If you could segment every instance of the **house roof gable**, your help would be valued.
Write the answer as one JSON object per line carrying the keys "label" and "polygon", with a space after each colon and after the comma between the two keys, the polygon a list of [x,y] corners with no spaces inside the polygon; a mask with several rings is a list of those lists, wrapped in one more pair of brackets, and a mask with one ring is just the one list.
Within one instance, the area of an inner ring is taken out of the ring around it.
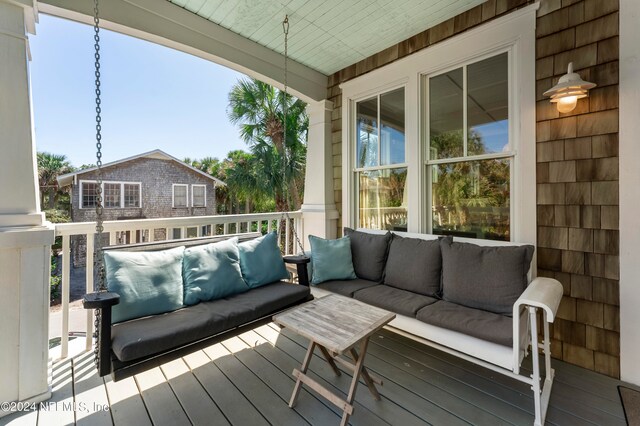
{"label": "house roof gable", "polygon": [[[161,150],[157,149],[152,151],[147,152],[133,156],[111,162],[102,165],[102,168],[106,168],[134,160],[144,158],[149,158],[167,160],[176,162],[180,165],[193,171],[214,181],[215,185],[226,185],[224,182],[182,161],[177,158],[172,156]],[[58,176],[57,180],[60,187],[69,186],[73,181],[74,177],[97,170],[97,166]]]}

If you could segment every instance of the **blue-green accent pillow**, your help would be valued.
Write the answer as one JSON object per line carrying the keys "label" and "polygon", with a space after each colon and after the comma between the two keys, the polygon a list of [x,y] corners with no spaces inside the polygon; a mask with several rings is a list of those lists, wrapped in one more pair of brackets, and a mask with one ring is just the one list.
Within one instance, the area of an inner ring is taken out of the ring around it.
{"label": "blue-green accent pillow", "polygon": [[353,267],[350,238],[346,236],[342,238],[333,240],[327,240],[311,235],[310,234],[309,239],[311,247],[311,261],[313,265],[313,272],[311,284],[319,284],[326,281],[335,280],[349,280],[357,278]]}
{"label": "blue-green accent pillow", "polygon": [[120,303],[112,308],[112,324],[136,318],[173,311],[183,307],[183,292],[182,263],[185,246],[167,250],[152,252],[104,252],[107,286],[108,290],[120,294]]}
{"label": "blue-green accent pillow", "polygon": [[227,240],[186,249],[184,253],[183,267],[184,289],[184,305],[194,305],[201,301],[213,300],[248,291],[249,288],[242,277],[238,245],[238,237]]}
{"label": "blue-green accent pillow", "polygon": [[289,278],[280,250],[277,244],[277,236],[276,232],[272,232],[261,237],[238,244],[240,259],[240,265],[243,278],[249,287],[253,288],[279,281],[280,280]]}

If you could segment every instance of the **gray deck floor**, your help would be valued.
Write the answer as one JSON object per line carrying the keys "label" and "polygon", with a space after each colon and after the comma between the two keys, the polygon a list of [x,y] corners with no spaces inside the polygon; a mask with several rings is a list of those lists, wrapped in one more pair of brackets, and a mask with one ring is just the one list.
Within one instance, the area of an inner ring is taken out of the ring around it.
{"label": "gray deck floor", "polygon": [[[55,364],[52,371],[54,392],[49,408],[23,413],[15,413],[0,419],[0,425],[172,425],[339,425],[339,410],[311,391],[303,390],[295,408],[290,410],[287,404],[294,385],[292,370],[300,365],[306,349],[306,340],[270,324],[128,379],[117,382],[97,377],[92,361],[92,354],[86,354]],[[372,338],[366,361],[367,367],[385,381],[380,390],[382,401],[374,401],[365,385],[361,384],[357,393],[352,425],[502,425],[524,425],[533,423],[533,401],[528,386],[383,329]],[[625,421],[617,390],[618,381],[562,362],[555,362],[556,376],[546,423],[557,425],[624,425]],[[310,366],[311,377],[343,396],[351,378],[346,372],[337,378],[317,353]],[[98,409],[103,405],[110,407],[106,412]],[[76,411],[69,409],[73,403]]]}

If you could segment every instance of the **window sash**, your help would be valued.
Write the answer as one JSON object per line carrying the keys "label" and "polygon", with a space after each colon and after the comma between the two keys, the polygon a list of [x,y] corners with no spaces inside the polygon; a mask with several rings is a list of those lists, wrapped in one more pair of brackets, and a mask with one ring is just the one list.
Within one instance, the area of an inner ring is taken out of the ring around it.
{"label": "window sash", "polygon": [[192,185],[191,191],[192,199],[192,207],[206,207],[206,185]]}
{"label": "window sash", "polygon": [[141,203],[141,185],[137,183],[123,183],[123,206],[126,208],[136,208],[140,207]]}
{"label": "window sash", "polygon": [[[80,183],[81,187],[80,194],[80,204],[81,208],[95,208],[97,205],[98,195],[97,191],[98,187],[96,182],[84,181]],[[86,187],[92,187],[90,189]]]}
{"label": "window sash", "polygon": [[188,207],[188,185],[184,184],[173,184],[173,208],[183,208]]}
{"label": "window sash", "polygon": [[[103,207],[107,209],[136,208],[140,208],[141,204],[141,182],[103,181],[102,185]],[[90,209],[97,207],[97,182],[93,180],[80,180],[79,209]],[[133,187],[137,187],[135,204],[128,201],[127,191]]]}

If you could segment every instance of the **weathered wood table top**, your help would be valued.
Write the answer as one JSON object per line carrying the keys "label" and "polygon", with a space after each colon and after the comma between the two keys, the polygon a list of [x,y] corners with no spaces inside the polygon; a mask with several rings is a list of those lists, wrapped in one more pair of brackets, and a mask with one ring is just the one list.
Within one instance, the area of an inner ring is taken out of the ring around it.
{"label": "weathered wood table top", "polygon": [[332,294],[301,305],[273,317],[274,322],[299,334],[335,353],[342,354],[366,337],[373,333],[395,318],[395,314],[344,296]]}

